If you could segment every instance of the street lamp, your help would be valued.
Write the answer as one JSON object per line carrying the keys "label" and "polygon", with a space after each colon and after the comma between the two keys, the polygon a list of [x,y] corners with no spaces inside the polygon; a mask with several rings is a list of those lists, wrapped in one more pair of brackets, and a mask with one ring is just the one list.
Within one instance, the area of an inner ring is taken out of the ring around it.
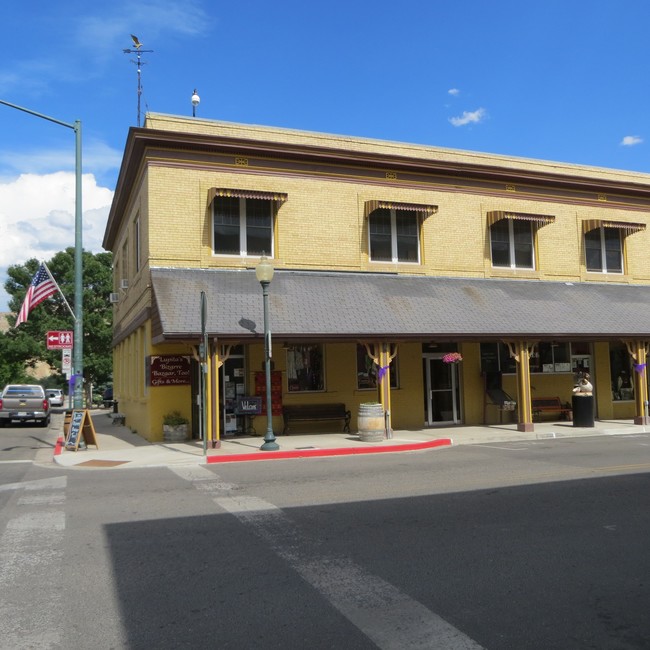
{"label": "street lamp", "polygon": [[268,315],[268,288],[274,274],[274,268],[272,264],[264,254],[262,256],[255,270],[256,276],[262,287],[263,295],[264,334],[265,348],[266,401],[267,419],[267,428],[261,450],[278,450],[279,446],[273,433],[272,418],[271,375],[271,358],[272,354],[271,343],[271,333],[269,328]]}
{"label": "street lamp", "polygon": [[[81,120],[76,120],[73,125],[0,99],[0,104],[5,105],[74,130],[75,134],[75,254],[74,261],[75,295],[73,357],[74,375],[83,377],[83,283],[82,274],[83,270],[82,261],[82,161]],[[75,409],[83,409],[83,379],[74,382],[74,399],[73,404]]]}
{"label": "street lamp", "polygon": [[192,108],[192,114],[194,118],[196,115],[196,107],[198,106],[200,102],[200,98],[198,94],[196,89],[195,88],[193,94],[191,98]]}

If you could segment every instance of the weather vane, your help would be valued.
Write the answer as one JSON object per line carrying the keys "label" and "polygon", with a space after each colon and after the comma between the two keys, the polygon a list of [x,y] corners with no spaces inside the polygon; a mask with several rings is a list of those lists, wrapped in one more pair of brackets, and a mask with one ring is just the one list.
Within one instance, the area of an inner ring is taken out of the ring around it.
{"label": "weather vane", "polygon": [[154,51],[142,49],[142,45],[139,41],[138,37],[132,34],[131,35],[135,49],[123,49],[123,53],[130,54],[135,53],[137,56],[137,61],[131,61],[137,65],[137,78],[138,82],[137,91],[137,126],[140,127],[141,103],[142,88],[141,83],[141,66],[145,64],[141,60],[142,53],[150,53]]}

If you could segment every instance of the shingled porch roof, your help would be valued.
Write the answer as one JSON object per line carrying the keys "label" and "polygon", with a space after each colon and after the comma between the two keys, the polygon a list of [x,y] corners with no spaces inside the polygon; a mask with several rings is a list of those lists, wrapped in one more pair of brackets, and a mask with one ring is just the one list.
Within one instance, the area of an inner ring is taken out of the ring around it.
{"label": "shingled porch roof", "polygon": [[[270,328],[275,340],[424,340],[496,340],[514,338],[566,340],[573,339],[608,340],[626,338],[650,338],[650,286],[625,284],[416,276],[392,274],[350,273],[277,270],[269,288]],[[263,305],[261,288],[253,270],[153,268],[151,274],[153,294],[152,331],[154,342],[195,339],[200,335],[200,292],[204,290],[207,300],[206,330],[209,336],[225,341],[240,341],[263,338]]]}

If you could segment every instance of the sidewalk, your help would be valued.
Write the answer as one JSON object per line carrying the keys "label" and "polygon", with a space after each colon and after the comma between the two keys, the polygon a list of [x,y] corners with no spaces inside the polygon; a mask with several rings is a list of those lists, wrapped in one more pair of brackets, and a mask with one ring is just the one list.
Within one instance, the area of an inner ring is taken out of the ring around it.
{"label": "sidewalk", "polygon": [[650,431],[650,427],[634,425],[631,420],[596,421],[594,428],[575,428],[571,422],[536,423],[534,432],[518,432],[515,424],[480,426],[456,426],[407,431],[394,431],[392,439],[374,443],[361,442],[355,434],[340,433],[296,434],[276,437],[280,451],[261,451],[263,436],[246,436],[228,437],[221,440],[220,448],[212,449],[209,443],[205,454],[201,440],[179,443],[150,443],[127,427],[113,424],[108,412],[104,410],[91,410],[91,416],[97,437],[98,449],[93,446],[75,451],[67,451],[63,444],[63,414],[52,419],[53,428],[58,427],[58,440],[53,459],[60,466],[82,468],[146,467],[182,464],[203,464],[333,456],[375,453],[416,452],[466,444],[488,444],[582,436],[635,434]]}

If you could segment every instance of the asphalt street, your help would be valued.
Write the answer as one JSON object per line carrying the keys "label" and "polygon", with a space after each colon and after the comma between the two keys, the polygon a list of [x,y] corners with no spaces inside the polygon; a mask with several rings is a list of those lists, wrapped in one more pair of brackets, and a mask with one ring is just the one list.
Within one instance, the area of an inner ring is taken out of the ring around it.
{"label": "asphalt street", "polygon": [[650,647],[650,559],[646,549],[650,531],[650,433],[636,435],[469,445],[415,453],[286,460],[264,463],[95,470],[71,469],[42,461],[0,460],[0,648],[8,648],[354,648],[624,649]]}

